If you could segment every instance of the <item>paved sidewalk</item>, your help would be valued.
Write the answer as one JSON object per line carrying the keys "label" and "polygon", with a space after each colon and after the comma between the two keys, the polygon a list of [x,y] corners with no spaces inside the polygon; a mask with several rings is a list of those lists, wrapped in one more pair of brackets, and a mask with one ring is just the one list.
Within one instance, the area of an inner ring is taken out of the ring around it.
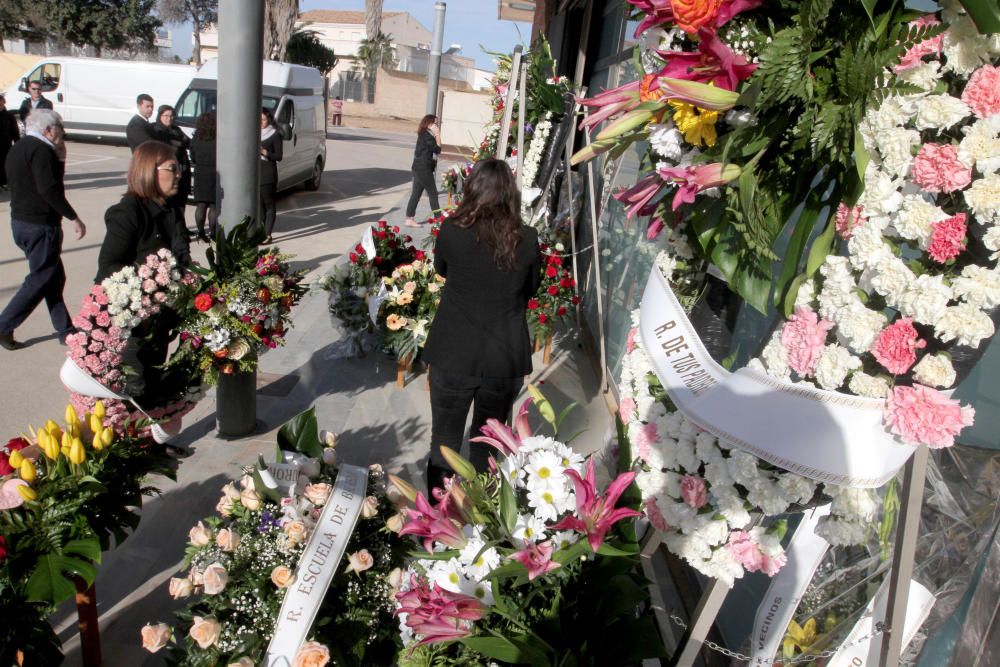
{"label": "paved sidewalk", "polygon": [[[275,428],[302,410],[315,404],[321,427],[338,432],[340,460],[360,464],[376,462],[419,482],[429,445],[430,415],[424,375],[411,379],[403,389],[397,388],[395,362],[376,352],[360,359],[339,356],[344,346],[331,325],[325,292],[313,289],[296,309],[287,345],[262,357],[258,386],[258,433],[229,442],[215,437],[214,391],[187,418],[178,443],[190,447],[192,455],[180,462],[177,482],[153,479],[163,494],[146,502],[140,527],[120,548],[105,554],[97,586],[105,664],[109,667],[164,664],[140,649],[139,630],[145,622],[172,621],[171,610],[180,606],[168,597],[166,584],[182,558],[188,529],[199,519],[212,513],[222,485],[260,455],[272,456]],[[410,185],[408,165],[412,149],[409,135],[345,128],[330,134],[330,164],[319,193],[296,192],[281,198],[275,240],[282,250],[296,255],[296,262],[309,269],[308,282],[316,282],[360,238],[365,226],[381,218],[400,225]],[[601,447],[611,423],[589,359],[570,332],[558,338],[551,365],[543,367],[540,353],[535,356],[535,380],[558,408],[576,400],[580,405],[564,428],[567,434],[584,431],[572,444],[585,453]],[[35,349],[44,365],[23,389],[5,388],[7,417],[43,422],[45,413],[34,406],[15,410],[10,399],[39,392],[60,416],[66,395],[53,373],[64,349],[48,340]],[[68,606],[53,620],[65,643],[68,666],[80,665],[74,610]],[[48,319],[41,312],[31,317],[34,325],[44,329]],[[10,283],[8,267],[0,268],[0,285]],[[429,213],[425,196],[417,216]],[[412,231],[417,240],[428,233],[425,228]],[[71,296],[67,287],[67,304],[80,303]],[[94,265],[97,251],[88,251]]]}

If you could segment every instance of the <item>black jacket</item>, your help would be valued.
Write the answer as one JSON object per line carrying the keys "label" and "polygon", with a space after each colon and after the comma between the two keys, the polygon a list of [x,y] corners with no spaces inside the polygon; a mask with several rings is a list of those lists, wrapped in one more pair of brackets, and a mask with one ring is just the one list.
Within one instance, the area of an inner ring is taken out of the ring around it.
{"label": "black jacket", "polygon": [[178,192],[170,199],[175,206],[184,206],[191,191],[191,163],[188,152],[190,141],[184,132],[177,126],[167,126],[158,122],[153,124],[152,129],[153,139],[174,147],[176,152],[176,158],[181,169],[181,177],[178,183]]}
{"label": "black jacket", "polygon": [[270,184],[276,184],[278,180],[277,171],[277,162],[281,161],[283,156],[283,138],[281,132],[275,127],[275,132],[267,139],[261,141],[261,148],[265,150],[265,154],[261,155],[263,164],[261,165],[260,180],[261,185]]}
{"label": "black jacket", "polygon": [[137,113],[129,120],[126,129],[126,139],[132,153],[134,153],[137,147],[146,141],[156,138],[151,124],[142,116]]}
{"label": "black jacket", "polygon": [[124,267],[144,262],[147,256],[161,249],[169,249],[182,267],[190,263],[189,241],[182,222],[178,222],[173,208],[162,206],[152,200],[142,200],[132,194],[125,194],[119,203],[112,206],[105,213],[107,231],[98,256],[98,272],[94,282],[98,283]]}
{"label": "black jacket", "polygon": [[436,167],[438,155],[441,151],[441,147],[437,142],[433,135],[430,131],[426,130],[418,134],[412,165],[412,169],[430,170],[433,171]]}
{"label": "black jacket", "polygon": [[528,301],[536,293],[541,280],[541,261],[536,230],[521,225],[521,240],[517,247],[514,268],[508,272],[498,268],[487,245],[477,240],[475,227],[464,229],[446,220],[436,240],[434,262],[436,271],[447,278],[440,305],[433,322],[423,354],[425,361],[435,368],[454,375],[500,378],[519,378],[532,372],[531,349],[525,315]]}
{"label": "black jacket", "polygon": [[196,133],[190,144],[190,150],[191,160],[194,166],[193,193],[195,202],[203,202],[216,203],[216,139],[207,140],[200,138]]}
{"label": "black jacket", "polygon": [[44,141],[33,136],[26,136],[11,147],[5,161],[5,169],[11,194],[11,217],[16,220],[38,224],[59,225],[62,218],[77,219],[77,214],[65,197],[64,182],[65,165],[58,157],[54,149]]}
{"label": "black jacket", "polygon": [[19,139],[20,134],[17,122],[13,113],[9,110],[5,110],[0,113],[0,153],[6,153],[10,146]]}
{"label": "black jacket", "polygon": [[[22,101],[18,112],[22,122],[26,120],[32,109],[30,96]],[[36,108],[53,110],[53,103],[42,95],[41,94],[38,106]]]}

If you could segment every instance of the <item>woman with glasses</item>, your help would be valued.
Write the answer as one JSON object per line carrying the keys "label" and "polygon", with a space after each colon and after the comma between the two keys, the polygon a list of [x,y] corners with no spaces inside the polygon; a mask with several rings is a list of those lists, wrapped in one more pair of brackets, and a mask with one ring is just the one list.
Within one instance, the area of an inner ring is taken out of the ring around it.
{"label": "woman with glasses", "polygon": [[171,105],[162,105],[158,108],[156,120],[152,128],[154,139],[174,147],[177,161],[181,168],[181,174],[176,194],[169,198],[168,204],[177,210],[180,224],[185,225],[185,209],[191,190],[191,165],[188,152],[190,141],[181,129],[174,124],[175,110]]}

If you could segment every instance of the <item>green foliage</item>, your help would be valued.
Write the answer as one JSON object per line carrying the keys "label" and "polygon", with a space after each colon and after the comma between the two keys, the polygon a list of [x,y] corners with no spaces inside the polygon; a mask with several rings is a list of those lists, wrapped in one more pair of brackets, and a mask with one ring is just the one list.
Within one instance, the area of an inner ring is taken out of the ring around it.
{"label": "green foliage", "polygon": [[325,74],[332,71],[338,60],[334,50],[323,44],[315,31],[307,30],[299,30],[293,34],[289,40],[285,54],[286,62],[315,68]]}
{"label": "green foliage", "polygon": [[155,0],[77,0],[71,3],[60,0],[43,0],[43,12],[49,30],[57,36],[75,45],[96,47],[99,56],[102,50],[127,48],[139,50],[148,50],[153,48],[155,32],[162,24],[153,14]]}
{"label": "green foliage", "polygon": [[279,429],[277,436],[278,448],[287,451],[299,452],[313,458],[322,458],[324,446],[320,440],[317,420],[314,407],[310,407],[287,422]]}

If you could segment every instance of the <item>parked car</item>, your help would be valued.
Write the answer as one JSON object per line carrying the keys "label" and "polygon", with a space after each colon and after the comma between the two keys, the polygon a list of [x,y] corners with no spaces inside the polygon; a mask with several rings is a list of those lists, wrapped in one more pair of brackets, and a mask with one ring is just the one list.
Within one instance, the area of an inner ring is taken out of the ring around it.
{"label": "parked car", "polygon": [[[272,110],[284,140],[282,161],[278,163],[278,190],[284,190],[301,184],[309,190],[319,189],[326,158],[326,92],[324,78],[316,68],[264,60],[263,69],[261,106]],[[217,58],[203,64],[176,105],[175,122],[191,137],[198,116],[206,111],[215,111],[217,106],[218,64]]]}

